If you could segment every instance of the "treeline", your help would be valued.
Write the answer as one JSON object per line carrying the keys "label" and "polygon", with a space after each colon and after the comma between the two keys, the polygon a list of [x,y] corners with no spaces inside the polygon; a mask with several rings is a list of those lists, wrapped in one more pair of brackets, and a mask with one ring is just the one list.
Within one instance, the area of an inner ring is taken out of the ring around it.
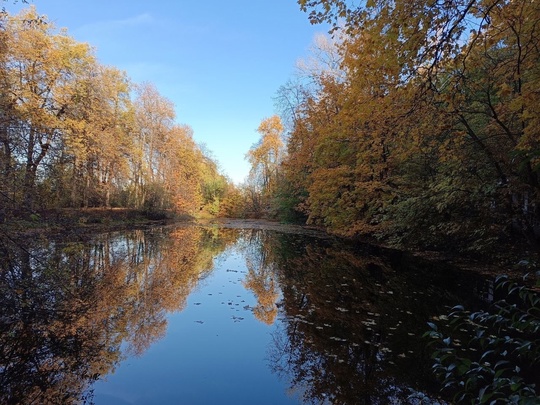
{"label": "treeline", "polygon": [[[540,215],[539,194],[540,130],[540,4],[532,0],[383,1],[375,0],[353,8],[347,0],[298,1],[313,22],[330,22],[333,26],[332,41],[319,41],[311,60],[302,65],[302,74],[279,89],[278,99],[285,130],[285,153],[275,174],[276,185],[266,194],[271,213],[316,224],[345,235],[372,235],[393,243],[445,249],[482,250],[502,240],[536,240],[539,235]],[[265,183],[258,182],[264,196]]]}
{"label": "treeline", "polygon": [[174,105],[159,93],[151,83],[133,84],[125,73],[116,68],[99,64],[91,46],[76,41],[63,30],[57,30],[47,18],[38,14],[33,7],[15,15],[1,14],[0,29],[0,198],[1,216],[26,215],[34,210],[68,207],[124,207],[150,211],[169,210],[191,214],[205,207],[216,214],[232,185],[220,172],[217,164],[205,149],[194,142],[190,126],[175,124]]}

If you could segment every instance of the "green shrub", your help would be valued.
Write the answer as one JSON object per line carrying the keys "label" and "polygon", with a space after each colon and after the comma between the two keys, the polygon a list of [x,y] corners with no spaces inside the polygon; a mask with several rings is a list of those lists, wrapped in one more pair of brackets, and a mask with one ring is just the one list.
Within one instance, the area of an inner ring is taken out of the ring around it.
{"label": "green shrub", "polygon": [[540,400],[536,386],[540,377],[540,298],[538,291],[539,283],[537,272],[535,285],[526,286],[510,281],[507,276],[500,276],[495,281],[495,292],[503,292],[504,298],[493,303],[489,309],[471,313],[460,306],[454,307],[449,315],[438,317],[435,321],[429,323],[431,330],[425,333],[433,349],[434,371],[442,382],[444,390],[454,393],[454,399],[457,403],[488,404],[508,403],[519,404],[540,404]]}

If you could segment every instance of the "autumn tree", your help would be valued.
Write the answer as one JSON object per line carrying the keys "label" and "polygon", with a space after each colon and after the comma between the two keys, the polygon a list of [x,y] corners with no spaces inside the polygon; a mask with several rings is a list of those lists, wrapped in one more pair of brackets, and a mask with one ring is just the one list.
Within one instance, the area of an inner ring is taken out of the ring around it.
{"label": "autumn tree", "polygon": [[[462,130],[487,168],[491,171],[491,182],[497,207],[495,211],[500,221],[507,221],[506,225],[533,234],[539,219],[538,207],[540,187],[538,169],[538,114],[536,110],[537,101],[538,67],[536,62],[540,40],[536,34],[539,22],[540,9],[534,1],[523,1],[496,4],[491,10],[489,23],[476,37],[468,53],[456,58],[452,67],[456,73],[452,77],[452,85],[460,90],[459,92],[444,92],[451,101],[449,105],[451,114],[456,117]],[[466,163],[471,167],[475,167],[474,158]]]}
{"label": "autumn tree", "polygon": [[218,177],[216,164],[209,156],[205,156],[201,148],[194,142],[192,130],[189,126],[175,124],[175,115],[173,103],[161,95],[153,85],[147,83],[139,86],[134,105],[135,122],[132,153],[130,157],[131,179],[129,200],[135,207],[153,210],[173,209],[182,212],[193,213],[202,205],[205,183],[209,176]]}
{"label": "autumn tree", "polygon": [[214,214],[219,212],[220,199],[224,198],[229,180],[219,172],[217,163],[193,139],[192,129],[187,125],[177,124],[173,103],[161,94],[152,83],[133,84],[125,72],[99,63],[89,45],[76,42],[65,30],[57,30],[47,17],[39,15],[33,7],[14,16],[2,12],[0,30],[0,191],[1,198],[0,221],[17,211],[28,216],[36,209],[72,207],[80,208],[121,206],[149,211],[170,211],[194,214],[204,205],[212,205]]}
{"label": "autumn tree", "polygon": [[[14,134],[8,130],[14,115],[13,109],[14,105],[10,102],[10,98],[6,90],[0,93],[0,182],[0,198],[2,202],[0,205],[0,222],[4,222],[6,211],[8,206],[14,207],[14,185],[16,174],[14,164]],[[5,68],[7,59],[7,38],[8,34],[4,28],[4,22],[7,15],[0,15],[2,23],[0,25],[0,65]]]}
{"label": "autumn tree", "polygon": [[334,38],[338,38],[339,76],[312,69],[315,85],[303,86],[303,91],[285,93],[292,128],[288,140],[288,156],[282,168],[290,185],[289,190],[310,221],[347,235],[368,233],[399,243],[415,243],[425,246],[479,250],[511,231],[535,236],[538,220],[537,136],[534,87],[537,83],[537,68],[533,61],[538,51],[538,6],[530,0],[512,1],[393,2],[373,1],[358,4],[345,1],[298,1],[313,22],[329,22],[333,27]]}
{"label": "autumn tree", "polygon": [[3,101],[10,108],[6,109],[12,116],[7,129],[3,130],[4,150],[9,150],[10,157],[5,160],[13,158],[19,165],[23,185],[21,201],[29,209],[33,209],[36,198],[36,188],[38,179],[43,176],[44,166],[59,149],[61,135],[65,125],[64,120],[68,107],[71,103],[77,77],[84,71],[92,59],[87,45],[78,43],[63,33],[53,34],[54,27],[52,23],[39,18],[33,7],[14,17],[8,17],[5,29],[5,34],[7,53],[2,61],[0,84],[8,98]]}
{"label": "autumn tree", "polygon": [[[333,210],[334,200],[328,192],[327,185],[333,183],[339,187],[339,181],[332,177],[331,172],[337,173],[336,169],[343,171],[343,164],[351,166],[350,157],[354,155],[352,138],[347,132],[348,121],[343,121],[341,114],[347,88],[344,81],[346,75],[342,67],[342,55],[336,42],[330,43],[319,38],[313,48],[314,55],[301,64],[298,85],[280,89],[281,104],[285,101],[289,111],[288,115],[294,117],[292,127],[287,138],[287,155],[282,166],[283,177],[278,196],[284,217],[301,218],[303,213],[313,224],[323,220],[327,209]],[[317,207],[319,199],[314,198],[314,192],[326,193],[320,200],[323,205]]]}
{"label": "autumn tree", "polygon": [[249,184],[252,189],[253,198],[252,199],[255,210],[268,210],[268,206],[269,198],[275,190],[278,177],[279,167],[284,155],[284,145],[282,140],[283,126],[280,117],[275,115],[262,121],[257,130],[260,133],[261,137],[258,143],[252,146],[246,155],[246,158],[251,165],[249,177]]}
{"label": "autumn tree", "polygon": [[231,182],[229,182],[224,196],[220,203],[220,209],[218,214],[220,217],[231,218],[241,218],[246,216],[246,211],[248,204],[246,199],[246,195],[242,187],[238,186]]}
{"label": "autumn tree", "polygon": [[148,82],[138,87],[135,102],[135,120],[134,147],[131,164],[133,189],[131,199],[135,207],[139,208],[147,206],[160,205],[158,201],[153,200],[159,197],[160,188],[158,180],[163,173],[162,162],[161,158],[167,142],[167,134],[173,126],[175,116],[173,104],[161,95],[153,85]]}
{"label": "autumn tree", "polygon": [[283,130],[283,126],[279,117],[275,115],[271,117],[264,119],[259,126],[257,130],[260,134],[261,138],[259,142],[251,148],[247,154],[247,158],[252,167],[250,173],[256,180],[263,192],[271,191],[277,177],[278,168],[283,156],[283,143],[281,137]]}
{"label": "autumn tree", "polygon": [[192,129],[188,126],[181,126],[175,125],[168,135],[167,150],[162,152],[164,175],[163,182],[165,190],[170,196],[170,202],[173,208],[179,212],[188,213],[193,213],[199,209],[202,204],[203,173],[201,163],[204,159],[201,151],[198,146],[194,141],[192,135]]}
{"label": "autumn tree", "polygon": [[73,98],[76,102],[69,108],[66,129],[64,136],[64,152],[57,163],[56,174],[65,178],[57,180],[56,188],[58,194],[64,187],[69,195],[69,205],[77,207],[83,206],[102,205],[107,207],[111,205],[111,194],[126,184],[129,173],[127,158],[132,150],[132,141],[130,137],[130,131],[132,127],[131,118],[130,84],[125,74],[114,68],[102,66],[96,63],[88,70],[78,82]]}
{"label": "autumn tree", "polygon": [[230,189],[229,187],[230,181],[226,176],[222,174],[219,165],[206,145],[203,144],[199,146],[201,153],[201,186],[203,210],[212,215],[219,215],[222,210],[222,205]]}

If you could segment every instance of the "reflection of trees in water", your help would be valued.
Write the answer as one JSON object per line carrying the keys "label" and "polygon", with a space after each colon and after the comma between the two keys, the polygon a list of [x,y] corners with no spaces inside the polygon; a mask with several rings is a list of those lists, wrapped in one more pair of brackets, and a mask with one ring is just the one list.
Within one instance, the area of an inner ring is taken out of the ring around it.
{"label": "reflection of trees in water", "polygon": [[257,304],[253,309],[253,313],[256,318],[262,322],[270,325],[274,323],[277,316],[278,310],[276,303],[279,297],[279,287],[276,274],[276,265],[272,251],[271,241],[275,239],[268,236],[268,231],[258,230],[250,230],[243,233],[243,242],[241,243],[246,259],[246,266],[248,271],[243,282],[244,287],[252,291],[257,299]]}
{"label": "reflection of trees in water", "polygon": [[[207,232],[199,229],[186,228],[168,232],[157,230],[150,232],[136,231],[123,235],[100,235],[88,242],[74,243],[58,243],[41,239],[30,244],[20,241],[17,245],[5,240],[0,240],[0,303],[2,310],[0,317],[0,403],[12,404],[27,403],[73,403],[83,399],[89,386],[101,376],[108,374],[121,359],[120,345],[126,341],[132,353],[140,354],[165,333],[167,312],[180,310],[184,307],[187,296],[212,263],[205,258],[203,246],[208,241]],[[224,248],[226,242],[209,243],[214,251]]]}
{"label": "reflection of trees in water", "polygon": [[[429,284],[437,281],[426,273],[426,269],[416,268],[418,275],[409,274],[402,269],[397,270],[389,265],[391,258],[359,254],[343,248],[337,248],[323,241],[313,241],[307,244],[299,237],[283,235],[281,249],[274,249],[273,260],[279,263],[279,280],[283,297],[280,306],[284,323],[273,335],[273,345],[269,350],[270,365],[277,374],[290,381],[291,390],[301,396],[306,403],[358,404],[419,403],[414,397],[423,396],[422,392],[437,392],[438,388],[434,382],[421,336],[426,328],[426,321],[446,304],[456,304],[456,296]],[[461,295],[473,294],[462,288]],[[441,284],[449,289],[453,286]]]}

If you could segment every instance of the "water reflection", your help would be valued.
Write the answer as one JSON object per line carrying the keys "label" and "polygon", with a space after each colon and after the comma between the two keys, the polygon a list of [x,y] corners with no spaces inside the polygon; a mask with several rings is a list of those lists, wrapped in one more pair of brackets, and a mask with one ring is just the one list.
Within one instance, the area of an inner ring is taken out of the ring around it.
{"label": "water reflection", "polygon": [[438,385],[432,378],[430,360],[421,337],[425,330],[426,321],[444,310],[444,306],[466,301],[479,301],[478,286],[483,286],[483,281],[477,276],[442,271],[427,263],[414,262],[404,263],[409,259],[396,252],[370,252],[368,247],[364,252],[336,243],[318,239],[309,240],[293,235],[281,235],[259,232],[246,255],[248,263],[255,263],[249,283],[259,297],[259,306],[269,312],[276,295],[273,285],[278,279],[283,297],[277,305],[280,309],[280,326],[273,334],[273,344],[269,349],[270,367],[280,376],[289,381],[290,391],[298,393],[305,403],[358,404],[416,403],[436,400]]}
{"label": "water reflection", "polygon": [[[1,241],[0,303],[3,309],[0,321],[0,403],[74,403],[91,399],[92,383],[115,370],[124,356],[142,354],[155,342],[166,335],[170,314],[185,308],[188,297],[203,280],[211,285],[213,272],[237,271],[242,286],[253,294],[257,304],[243,309],[252,311],[254,320],[235,314],[233,321],[241,319],[246,332],[261,322],[268,326],[267,367],[288,384],[288,393],[282,393],[284,399],[293,394],[302,403],[362,404],[419,403],[420,398],[435,398],[438,387],[431,377],[430,364],[421,336],[430,318],[444,311],[444,306],[479,301],[483,280],[447,269],[443,271],[394,252],[348,246],[338,241],[270,231],[187,227],[100,235],[72,242],[41,240],[26,242]],[[214,259],[222,253],[241,255],[242,269],[223,269]],[[216,301],[217,291],[204,294]],[[201,297],[195,305],[206,306]],[[239,338],[236,345],[246,344]],[[206,319],[196,319],[202,325]]]}
{"label": "water reflection", "polygon": [[210,232],[199,229],[177,229],[171,232],[158,229],[148,232],[139,230],[123,234],[104,234],[90,239],[64,243],[42,239],[33,242],[6,240],[0,240],[0,304],[2,308],[0,319],[0,404],[40,403],[75,403],[81,400],[90,400],[87,390],[93,382],[112,371],[121,359],[121,345],[126,344],[125,353],[141,354],[156,340],[166,334],[166,313],[184,308],[186,298],[201,277],[211,269],[213,257],[231,241],[222,234],[219,240]]}
{"label": "water reflection", "polygon": [[240,243],[246,261],[246,265],[248,272],[243,283],[246,288],[252,291],[257,300],[257,304],[253,309],[254,316],[263,323],[270,325],[274,323],[278,313],[278,309],[276,303],[279,297],[279,287],[277,279],[277,262],[275,262],[275,252],[271,250],[272,245],[267,242],[268,237],[266,232],[255,230],[245,231]]}

